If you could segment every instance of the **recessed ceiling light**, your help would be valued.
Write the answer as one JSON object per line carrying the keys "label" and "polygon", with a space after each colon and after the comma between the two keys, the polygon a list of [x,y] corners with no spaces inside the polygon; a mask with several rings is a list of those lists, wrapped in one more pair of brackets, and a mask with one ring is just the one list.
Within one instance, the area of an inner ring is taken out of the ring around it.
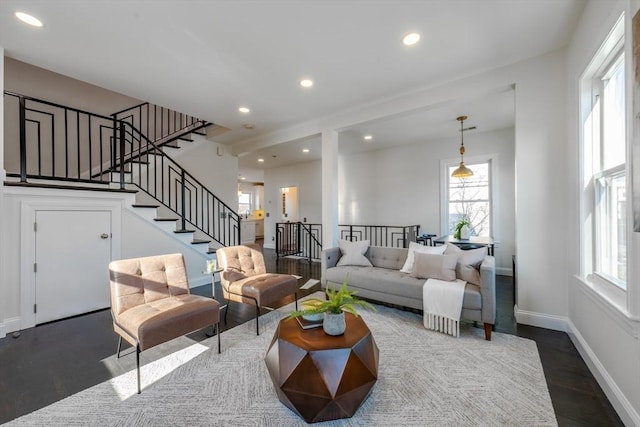
{"label": "recessed ceiling light", "polygon": [[407,46],[411,46],[417,44],[420,39],[420,34],[413,32],[405,35],[402,40],[403,44]]}
{"label": "recessed ceiling light", "polygon": [[264,159],[262,158],[258,158],[258,162],[264,162]]}
{"label": "recessed ceiling light", "polygon": [[305,88],[307,88],[312,87],[314,83],[313,82],[311,79],[304,79],[300,81],[300,85]]}
{"label": "recessed ceiling light", "polygon": [[305,148],[301,151],[303,151],[303,153],[309,153],[310,150],[307,148]]}
{"label": "recessed ceiling light", "polygon": [[246,177],[242,176],[241,177],[242,180],[246,180]]}
{"label": "recessed ceiling light", "polygon": [[244,113],[245,114],[250,112],[250,109],[246,107],[242,106],[238,108],[238,110],[240,113]]}
{"label": "recessed ceiling light", "polygon": [[23,12],[17,11],[14,14],[18,19],[27,24],[36,27],[43,27],[43,23],[37,18],[29,14]]}
{"label": "recessed ceiling light", "polygon": [[366,135],[362,138],[365,140],[372,140],[372,135]]}

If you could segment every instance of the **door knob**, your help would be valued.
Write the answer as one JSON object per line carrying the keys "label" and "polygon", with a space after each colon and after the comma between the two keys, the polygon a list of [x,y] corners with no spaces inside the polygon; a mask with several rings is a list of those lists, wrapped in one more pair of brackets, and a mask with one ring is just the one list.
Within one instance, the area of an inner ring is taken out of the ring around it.
{"label": "door knob", "polygon": [[109,238],[109,234],[105,233],[102,233],[100,236],[101,239],[107,239]]}

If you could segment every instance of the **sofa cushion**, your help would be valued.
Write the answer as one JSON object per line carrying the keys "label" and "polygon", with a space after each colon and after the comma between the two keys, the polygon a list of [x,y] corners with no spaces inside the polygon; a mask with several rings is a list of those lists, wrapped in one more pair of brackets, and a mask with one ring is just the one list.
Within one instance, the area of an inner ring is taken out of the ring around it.
{"label": "sofa cushion", "polygon": [[425,279],[432,278],[447,281],[452,281],[456,280],[456,268],[458,257],[457,255],[437,255],[433,254],[416,252],[414,258],[414,262],[411,275],[413,277]]}
{"label": "sofa cushion", "polygon": [[371,262],[364,255],[367,251],[369,247],[370,241],[368,240],[355,241],[339,240],[338,245],[341,252],[341,256],[337,263],[338,266],[372,266]]}
{"label": "sofa cushion", "polygon": [[365,254],[374,267],[380,267],[395,270],[397,271],[401,269],[405,262],[409,251],[405,248],[394,248],[370,246],[366,254]]}
{"label": "sofa cushion", "polygon": [[[414,278],[407,274],[394,270],[376,267],[342,266],[344,267],[333,267],[326,270],[327,288],[336,289],[348,278],[348,289],[362,292],[359,296],[366,298],[366,291],[370,290],[380,293],[399,296],[422,301],[423,295],[423,286],[427,280]],[[463,309],[482,310],[482,301],[479,286],[467,282],[463,299]]]}
{"label": "sofa cushion", "polygon": [[456,267],[456,276],[460,279],[476,285],[481,285],[481,278],[479,268],[487,254],[487,248],[485,247],[469,250],[463,250],[452,244],[447,243],[446,247],[445,254],[454,254],[458,256],[458,259]]}
{"label": "sofa cushion", "polygon": [[447,247],[441,246],[427,246],[419,244],[415,242],[410,242],[408,250],[407,258],[403,266],[400,271],[405,273],[410,274],[412,271],[414,260],[414,255],[416,252],[434,254],[443,254],[446,248]]}

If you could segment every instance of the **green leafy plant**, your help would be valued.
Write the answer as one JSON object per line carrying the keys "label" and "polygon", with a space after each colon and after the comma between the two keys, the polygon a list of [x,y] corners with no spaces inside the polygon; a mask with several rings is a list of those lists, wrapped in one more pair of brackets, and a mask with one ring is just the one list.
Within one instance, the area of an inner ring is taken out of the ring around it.
{"label": "green leafy plant", "polygon": [[456,223],[455,227],[454,238],[459,239],[461,238],[461,230],[463,226],[468,225],[466,226],[471,226],[471,223],[466,219],[462,219]]}
{"label": "green leafy plant", "polygon": [[313,298],[303,301],[302,305],[310,308],[296,311],[289,314],[289,318],[294,318],[299,316],[323,313],[338,314],[342,312],[348,312],[358,317],[356,307],[375,311],[375,307],[367,301],[355,297],[356,291],[352,291],[347,289],[348,281],[347,277],[340,288],[336,290],[326,289],[327,300],[323,300],[318,298]]}

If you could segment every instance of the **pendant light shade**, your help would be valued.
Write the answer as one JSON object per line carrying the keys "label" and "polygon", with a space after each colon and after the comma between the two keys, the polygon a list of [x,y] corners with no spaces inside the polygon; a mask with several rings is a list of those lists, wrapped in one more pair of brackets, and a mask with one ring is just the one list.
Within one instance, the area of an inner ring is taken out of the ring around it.
{"label": "pendant light shade", "polygon": [[461,156],[461,160],[458,168],[453,171],[451,176],[458,178],[464,178],[468,177],[473,176],[473,171],[465,166],[464,159],[465,148],[464,147],[463,135],[464,131],[463,126],[464,120],[466,120],[468,116],[460,116],[456,118],[460,122],[461,130],[460,128],[461,136],[461,145],[459,151]]}

